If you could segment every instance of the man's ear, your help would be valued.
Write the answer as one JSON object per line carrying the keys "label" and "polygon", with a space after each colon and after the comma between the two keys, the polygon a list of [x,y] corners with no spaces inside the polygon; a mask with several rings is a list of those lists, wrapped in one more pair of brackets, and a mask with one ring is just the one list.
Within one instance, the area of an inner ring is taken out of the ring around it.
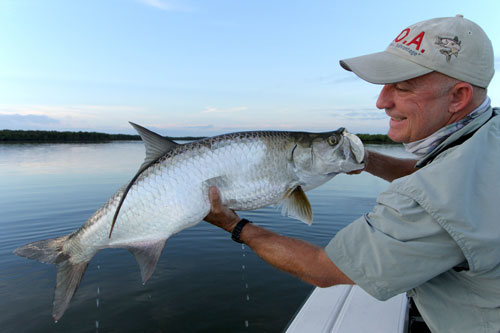
{"label": "man's ear", "polygon": [[464,111],[468,113],[470,112],[469,108],[471,101],[472,103],[474,89],[472,85],[468,83],[464,82],[459,82],[451,89],[450,96],[449,112],[454,113],[459,113]]}

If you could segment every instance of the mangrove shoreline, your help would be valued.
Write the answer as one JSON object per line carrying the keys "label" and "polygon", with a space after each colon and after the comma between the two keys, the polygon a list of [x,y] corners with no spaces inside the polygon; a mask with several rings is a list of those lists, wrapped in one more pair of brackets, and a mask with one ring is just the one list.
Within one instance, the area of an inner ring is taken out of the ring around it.
{"label": "mangrove shoreline", "polygon": [[[141,140],[140,135],[115,134],[111,134],[96,132],[88,132],[80,131],[76,132],[68,131],[52,131],[30,130],[0,130],[0,143],[101,143],[113,141],[137,141]],[[379,144],[392,144],[394,143],[387,135],[381,134],[356,134],[364,143]],[[181,141],[189,141],[202,139],[206,137],[199,137],[188,136],[184,137],[165,137],[169,139]]]}

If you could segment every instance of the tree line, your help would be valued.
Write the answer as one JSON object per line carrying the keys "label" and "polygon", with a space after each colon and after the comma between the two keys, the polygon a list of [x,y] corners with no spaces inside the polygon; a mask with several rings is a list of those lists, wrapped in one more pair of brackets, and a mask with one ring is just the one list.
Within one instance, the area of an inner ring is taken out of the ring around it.
{"label": "tree line", "polygon": [[[94,143],[99,142],[141,140],[140,135],[115,134],[111,134],[95,132],[85,132],[81,131],[77,132],[65,131],[52,131],[30,130],[0,130],[0,143],[12,143],[16,142],[37,143],[81,143],[90,142]],[[390,144],[394,143],[387,135],[381,134],[356,134],[364,143]],[[186,137],[166,137],[172,140],[195,140],[202,139],[205,137],[198,137],[188,136]]]}
{"label": "tree line", "polygon": [[[52,131],[30,130],[0,130],[0,143],[18,142],[37,143],[71,143],[75,142],[80,143],[90,142],[94,143],[99,142],[141,140],[140,135],[115,134],[111,134],[96,132],[86,132],[80,131],[76,132],[66,131]],[[180,138],[166,137],[172,140],[196,140],[202,137],[178,137]]]}
{"label": "tree line", "polygon": [[356,134],[362,141],[364,143],[385,144],[395,144],[395,142],[390,139],[387,135],[383,134]]}

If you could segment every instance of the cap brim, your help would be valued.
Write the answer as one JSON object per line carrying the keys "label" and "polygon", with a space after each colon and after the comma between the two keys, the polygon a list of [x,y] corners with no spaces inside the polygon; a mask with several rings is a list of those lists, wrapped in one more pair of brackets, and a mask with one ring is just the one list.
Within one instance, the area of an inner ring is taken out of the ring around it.
{"label": "cap brim", "polygon": [[341,60],[340,65],[346,70],[351,71],[364,80],[376,84],[388,84],[403,81],[421,76],[432,72],[433,70],[422,66],[385,51],[383,52],[375,53],[358,57]]}

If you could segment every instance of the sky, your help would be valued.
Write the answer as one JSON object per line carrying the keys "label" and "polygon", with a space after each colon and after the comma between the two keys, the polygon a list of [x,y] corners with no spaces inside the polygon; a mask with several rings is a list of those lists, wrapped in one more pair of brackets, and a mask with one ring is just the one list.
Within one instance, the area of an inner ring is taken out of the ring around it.
{"label": "sky", "polygon": [[20,129],[90,131],[113,133],[133,133],[129,120],[168,136],[205,136],[244,130],[330,131],[344,126],[352,133],[387,133],[388,117],[374,106],[381,86],[367,83],[338,66],[341,59],[382,51],[407,26],[426,19],[461,14],[479,24],[487,33],[494,45],[496,74],[488,89],[493,105],[500,106],[500,28],[498,21],[500,0],[378,1],[208,0],[31,0],[0,0],[0,129]]}

